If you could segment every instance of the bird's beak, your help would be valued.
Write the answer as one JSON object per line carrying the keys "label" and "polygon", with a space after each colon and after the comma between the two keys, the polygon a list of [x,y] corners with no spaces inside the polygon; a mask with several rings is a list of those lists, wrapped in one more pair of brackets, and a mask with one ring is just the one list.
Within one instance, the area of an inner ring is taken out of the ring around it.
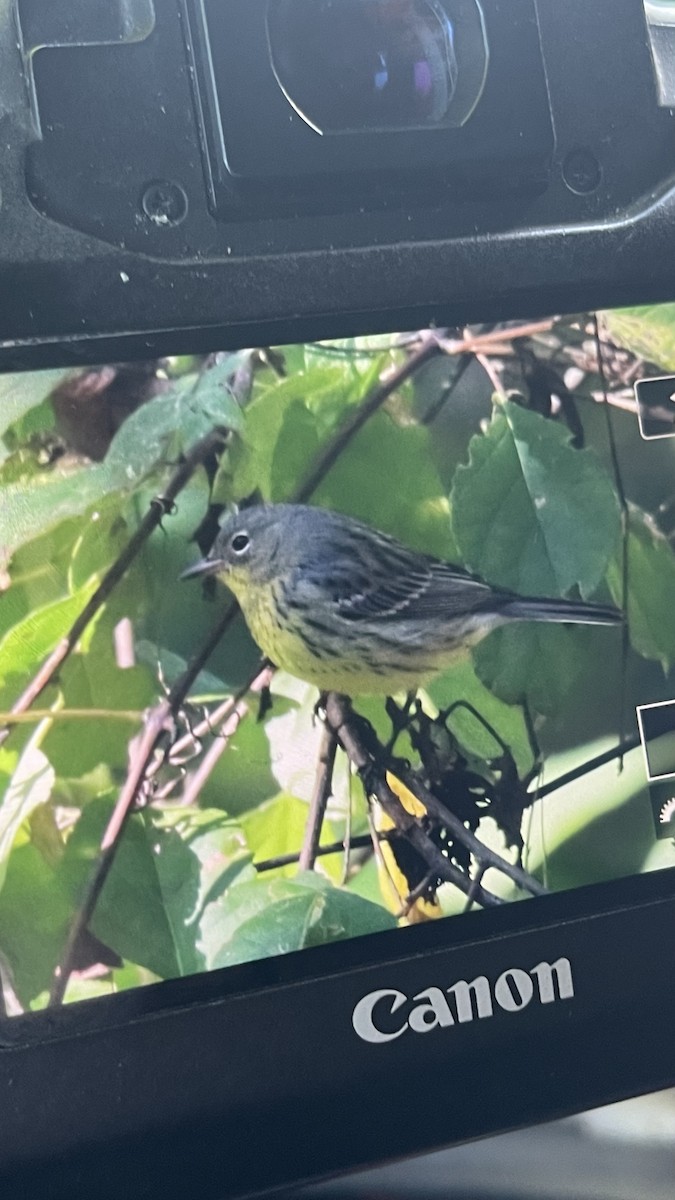
{"label": "bird's beak", "polygon": [[185,580],[200,576],[206,576],[216,574],[221,570],[224,564],[222,559],[205,558],[197,562],[182,572],[179,576],[180,580]]}

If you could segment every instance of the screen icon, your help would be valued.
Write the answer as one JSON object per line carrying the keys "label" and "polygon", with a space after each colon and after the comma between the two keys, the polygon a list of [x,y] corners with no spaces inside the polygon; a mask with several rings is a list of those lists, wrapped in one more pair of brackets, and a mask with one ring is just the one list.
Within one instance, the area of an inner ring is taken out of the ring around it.
{"label": "screen icon", "polygon": [[637,706],[636,712],[645,759],[648,778],[650,782],[671,778],[675,780],[675,700]]}
{"label": "screen icon", "polygon": [[651,784],[649,790],[656,835],[657,839],[675,839],[675,780],[670,780]]}
{"label": "screen icon", "polygon": [[645,760],[652,811],[657,839],[675,839],[675,700],[648,705],[638,706],[636,712]]}
{"label": "screen icon", "polygon": [[635,392],[641,436],[646,440],[651,440],[675,436],[675,376],[666,376],[639,380],[635,385]]}

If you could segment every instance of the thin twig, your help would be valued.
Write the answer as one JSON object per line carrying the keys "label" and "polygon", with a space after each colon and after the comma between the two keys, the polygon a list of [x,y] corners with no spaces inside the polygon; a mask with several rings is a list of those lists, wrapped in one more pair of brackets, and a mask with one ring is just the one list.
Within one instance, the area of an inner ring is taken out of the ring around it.
{"label": "thin twig", "polygon": [[437,340],[443,351],[452,356],[467,353],[475,354],[482,353],[501,353],[503,349],[508,350],[513,340],[520,338],[532,337],[542,333],[550,332],[554,326],[552,318],[506,328],[499,326],[485,333],[472,334],[471,329],[466,329],[464,337],[460,340],[450,339],[439,334]]}
{"label": "thin twig", "polygon": [[248,707],[242,700],[228,716],[215,737],[209,749],[205,752],[199,765],[189,777],[181,798],[181,803],[186,807],[194,804],[221,757],[227,748],[231,738],[236,732],[241,722],[248,713]]}
{"label": "thin twig", "polygon": [[145,726],[134,755],[134,760],[124,787],[116,804],[100,845],[98,861],[89,879],[82,899],[71,923],[63,952],[55,971],[49,998],[49,1005],[58,1005],[62,1003],[69,978],[73,968],[73,959],[79,938],[89,922],[114,860],[121,836],[140,789],[144,770],[156,744],[171,722],[172,715],[171,704],[165,700],[148,714]]}
{"label": "thin twig", "polygon": [[627,753],[638,748],[641,744],[641,740],[638,734],[634,734],[592,759],[585,762],[548,783],[537,787],[536,794],[536,800],[541,799],[611,762],[617,760],[621,760]]}
{"label": "thin twig", "polygon": [[[400,920],[407,917],[419,899],[424,897],[430,886],[433,886],[436,877],[433,871],[427,873],[423,879],[417,885],[408,895],[400,908],[395,915]],[[429,898],[428,902],[432,902]]]}
{"label": "thin twig", "polygon": [[424,426],[430,426],[440,414],[448,400],[456,390],[469,367],[474,362],[474,356],[468,352],[460,356],[454,376],[442,390],[440,394],[424,413],[421,422]]}
{"label": "thin twig", "polygon": [[482,353],[476,353],[475,358],[480,365],[487,376],[492,386],[494,392],[503,400],[507,400],[507,395],[501,380],[494,365],[486,355]]}
{"label": "thin twig", "polygon": [[[233,703],[219,728],[211,728],[215,736],[212,744],[204,755],[200,764],[188,780],[181,799],[182,804],[186,806],[194,804],[221,757],[249,710],[244,701],[240,699],[239,703]],[[269,685],[271,669],[268,665],[264,665],[250,685],[249,691],[254,694],[259,693],[264,687]]]}
{"label": "thin twig", "polygon": [[329,726],[324,724],[319,752],[316,774],[298,867],[300,871],[313,870],[317,857],[325,812],[331,793],[333,772],[337,747],[337,738]]}
{"label": "thin twig", "polygon": [[[13,706],[11,712],[13,717],[27,712],[53,679],[61,666],[71,653],[85,630],[126,572],[152,533],[171,510],[177,496],[186,485],[196,470],[223,442],[225,435],[223,430],[212,430],[192,447],[169,480],[164,491],[150,502],[150,506],[138,528],[113,564],[88,602],[79,614],[68,632],[60,641]],[[7,739],[14,725],[10,720],[0,732],[0,746]]]}
{"label": "thin twig", "polygon": [[[347,697],[329,692],[326,702],[326,720],[337,736],[352,763],[366,780],[382,809],[390,818],[399,832],[405,836],[438,878],[453,884],[467,894],[472,882],[465,874],[456,868],[428,836],[416,818],[409,813],[387,783],[382,773],[375,770],[372,757],[364,745],[353,717],[351,703]],[[502,903],[500,898],[480,886],[475,898],[485,906],[495,906]],[[418,794],[416,786],[406,782],[406,786],[425,803],[424,797]],[[463,834],[469,833],[459,822]],[[480,850],[484,848],[474,839]],[[505,868],[510,865],[503,859]]]}
{"label": "thin twig", "polygon": [[174,763],[178,761],[183,754],[191,751],[195,745],[205,737],[215,732],[222,724],[232,710],[234,702],[232,696],[229,696],[200,721],[190,726],[189,732],[178,738],[169,750],[169,761]]}
{"label": "thin twig", "polygon": [[[281,868],[298,864],[300,856],[297,852],[281,855],[252,864],[256,871],[262,873]],[[341,840],[317,848],[316,858],[345,853],[345,841]],[[369,833],[352,837],[349,843],[349,850],[366,849],[372,847],[372,839]],[[381,841],[390,840],[391,832],[387,831],[377,835]]]}
{"label": "thin twig", "polygon": [[463,911],[466,913],[470,911],[476,899],[477,892],[481,885],[483,877],[488,867],[486,863],[477,863],[475,873],[471,882],[471,886],[467,894],[467,899],[465,907]]}

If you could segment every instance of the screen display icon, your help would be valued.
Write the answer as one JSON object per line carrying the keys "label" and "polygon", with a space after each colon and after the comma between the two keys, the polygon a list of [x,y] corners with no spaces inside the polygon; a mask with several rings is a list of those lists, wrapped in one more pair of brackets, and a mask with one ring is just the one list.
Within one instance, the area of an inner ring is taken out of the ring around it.
{"label": "screen display icon", "polygon": [[642,437],[647,441],[675,436],[675,375],[640,380],[635,385],[635,392],[638,411],[638,420]]}
{"label": "screen display icon", "polygon": [[675,700],[636,707],[637,717],[645,757],[648,780],[653,781],[675,778]]}
{"label": "screen display icon", "polygon": [[675,839],[675,700],[637,707],[637,716],[648,778],[650,782],[649,793],[657,839]]}
{"label": "screen display icon", "polygon": [[650,798],[654,820],[656,836],[658,840],[668,840],[675,839],[675,780],[670,780],[650,785]]}

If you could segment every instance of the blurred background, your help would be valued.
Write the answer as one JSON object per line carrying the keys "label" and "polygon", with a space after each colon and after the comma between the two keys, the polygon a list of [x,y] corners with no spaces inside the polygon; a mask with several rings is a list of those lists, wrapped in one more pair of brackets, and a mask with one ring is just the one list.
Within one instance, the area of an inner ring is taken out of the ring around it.
{"label": "blurred background", "polygon": [[675,1088],[598,1109],[537,1128],[521,1130],[304,1189],[294,1194],[298,1200],[336,1200],[340,1197],[368,1200],[400,1200],[425,1197],[449,1200],[665,1200],[671,1200],[675,1194]]}

